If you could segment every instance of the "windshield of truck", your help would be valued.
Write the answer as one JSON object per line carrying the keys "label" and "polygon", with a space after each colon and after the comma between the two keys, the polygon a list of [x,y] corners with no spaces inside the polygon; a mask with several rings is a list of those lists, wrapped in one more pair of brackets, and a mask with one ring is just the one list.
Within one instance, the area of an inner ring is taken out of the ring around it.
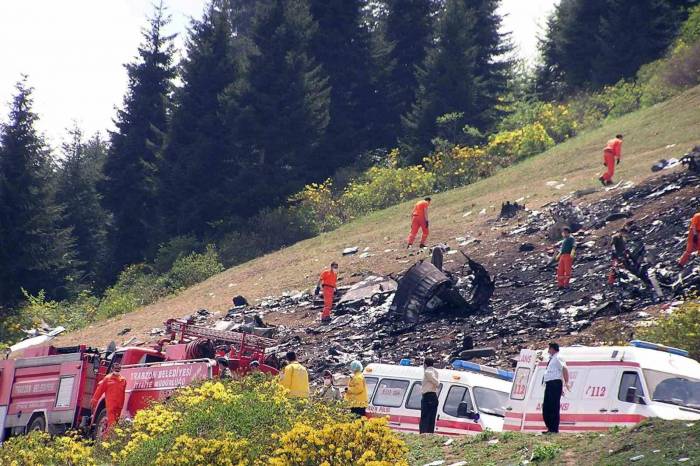
{"label": "windshield of truck", "polygon": [[700,380],[653,370],[644,370],[645,377],[651,394],[652,401],[662,402],[695,409],[700,409]]}
{"label": "windshield of truck", "polygon": [[480,412],[503,417],[505,416],[505,408],[508,398],[508,393],[498,391],[481,387],[474,387],[474,392],[476,403]]}

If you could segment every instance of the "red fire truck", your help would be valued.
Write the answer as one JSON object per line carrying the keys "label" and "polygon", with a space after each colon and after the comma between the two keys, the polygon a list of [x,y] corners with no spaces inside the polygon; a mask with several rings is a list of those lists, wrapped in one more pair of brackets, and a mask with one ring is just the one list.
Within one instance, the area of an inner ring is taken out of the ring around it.
{"label": "red fire truck", "polygon": [[60,348],[45,346],[25,349],[22,358],[0,360],[0,443],[6,436],[21,434],[33,430],[44,430],[54,434],[77,428],[99,435],[104,428],[106,413],[103,397],[91,407],[90,402],[96,386],[116,362],[122,363],[122,374],[127,380],[126,394],[122,417],[131,417],[140,409],[154,401],[167,399],[176,388],[188,385],[199,380],[214,378],[230,372],[247,373],[253,360],[258,362],[259,371],[276,374],[277,368],[274,352],[275,340],[237,332],[216,330],[192,325],[184,320],[168,320],[165,325],[170,338],[161,341],[155,348],[127,347],[100,352],[84,345]]}

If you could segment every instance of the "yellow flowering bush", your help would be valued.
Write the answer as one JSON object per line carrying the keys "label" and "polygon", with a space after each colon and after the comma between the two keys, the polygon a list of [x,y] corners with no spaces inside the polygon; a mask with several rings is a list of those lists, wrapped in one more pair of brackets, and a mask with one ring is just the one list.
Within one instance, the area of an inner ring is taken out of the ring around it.
{"label": "yellow flowering bush", "polygon": [[169,450],[159,453],[155,462],[155,466],[245,466],[250,464],[247,458],[248,442],[244,440],[237,440],[231,435],[227,435],[219,439],[211,439],[195,438],[185,435],[179,435]]}
{"label": "yellow flowering bush", "polygon": [[59,465],[82,466],[94,466],[98,464],[93,456],[93,448],[88,442],[73,435],[52,438],[48,433],[36,431],[27,435],[10,438],[0,448],[0,465],[7,466],[48,466]]}
{"label": "yellow flowering bush", "polygon": [[454,146],[445,150],[437,151],[424,159],[423,161],[425,168],[436,176],[436,180],[437,188],[442,190],[464,185],[474,182],[490,174],[493,166],[484,148],[478,147]]}
{"label": "yellow flowering bush", "polygon": [[406,457],[407,447],[389,428],[386,419],[358,419],[350,422],[329,424],[320,429],[301,423],[296,424],[291,430],[280,437],[280,446],[275,451],[268,464],[272,466],[302,466],[311,465],[356,466],[408,466]]}
{"label": "yellow flowering bush", "polygon": [[357,216],[411,199],[431,193],[435,188],[436,175],[419,166],[401,168],[371,167],[361,179],[351,182],[346,188],[340,198],[340,203],[347,216],[351,218]]}
{"label": "yellow flowering bush", "polygon": [[290,197],[290,202],[296,206],[292,208],[299,208],[305,210],[311,217],[314,224],[318,229],[319,232],[329,231],[341,225],[345,218],[339,202],[334,195],[333,190],[333,182],[330,178],[321,183],[312,183],[304,187],[301,191]]}
{"label": "yellow flowering bush", "polygon": [[548,134],[543,124],[538,122],[532,124],[526,125],[518,129],[497,133],[491,136],[485,149],[489,156],[498,164],[502,166],[507,166],[516,161],[538,153],[542,152],[555,145],[554,139]]}

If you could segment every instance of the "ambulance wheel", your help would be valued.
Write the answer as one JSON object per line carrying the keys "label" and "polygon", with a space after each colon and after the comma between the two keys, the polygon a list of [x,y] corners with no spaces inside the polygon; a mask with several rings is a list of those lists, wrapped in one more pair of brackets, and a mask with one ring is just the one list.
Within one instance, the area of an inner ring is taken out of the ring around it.
{"label": "ambulance wheel", "polygon": [[32,418],[27,428],[27,432],[40,431],[46,431],[46,423],[45,419],[43,415],[38,415]]}
{"label": "ambulance wheel", "polygon": [[98,414],[95,419],[95,423],[94,438],[98,440],[103,438],[107,428],[107,413],[106,408],[103,408]]}

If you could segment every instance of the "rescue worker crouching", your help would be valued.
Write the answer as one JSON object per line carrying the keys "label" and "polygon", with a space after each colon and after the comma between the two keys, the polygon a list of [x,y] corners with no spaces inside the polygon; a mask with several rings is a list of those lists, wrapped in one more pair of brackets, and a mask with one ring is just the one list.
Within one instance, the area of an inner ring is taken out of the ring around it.
{"label": "rescue worker crouching", "polygon": [[431,201],[431,197],[426,197],[415,204],[412,214],[412,219],[410,232],[407,241],[407,248],[410,248],[414,242],[419,229],[421,230],[422,234],[420,242],[420,248],[425,248],[429,232],[429,226],[428,211]]}
{"label": "rescue worker crouching", "polygon": [[121,368],[121,363],[114,363],[112,366],[112,371],[103,378],[98,384],[91,400],[91,405],[95,406],[104,393],[105,397],[105,406],[107,413],[107,422],[105,434],[118,422],[124,405],[126,386],[126,379],[120,374]]}
{"label": "rescue worker crouching", "polygon": [[687,264],[692,253],[700,251],[700,211],[692,217],[689,228],[686,248],[679,260],[679,264],[682,268]]}
{"label": "rescue worker crouching", "polygon": [[308,373],[307,369],[298,362],[296,353],[293,350],[286,353],[286,359],[288,363],[280,373],[280,384],[288,390],[288,397],[304,398],[308,398],[310,393]]}
{"label": "rescue worker crouching", "polygon": [[606,167],[606,172],[598,178],[599,180],[604,186],[613,184],[612,178],[613,178],[615,171],[615,166],[620,163],[621,157],[621,150],[623,139],[623,134],[617,134],[615,138],[608,141],[603,152],[603,163]]}
{"label": "rescue worker crouching", "polygon": [[350,367],[352,374],[344,397],[352,413],[358,417],[362,417],[366,415],[366,409],[368,405],[368,397],[367,390],[363,374],[363,367],[360,361],[355,360],[351,362]]}
{"label": "rescue worker crouching", "polygon": [[324,306],[321,315],[321,322],[325,323],[331,321],[331,313],[335,291],[337,287],[338,269],[338,265],[336,262],[332,262],[329,269],[322,272],[318,281],[315,291],[315,295],[318,295],[322,289],[323,293]]}

